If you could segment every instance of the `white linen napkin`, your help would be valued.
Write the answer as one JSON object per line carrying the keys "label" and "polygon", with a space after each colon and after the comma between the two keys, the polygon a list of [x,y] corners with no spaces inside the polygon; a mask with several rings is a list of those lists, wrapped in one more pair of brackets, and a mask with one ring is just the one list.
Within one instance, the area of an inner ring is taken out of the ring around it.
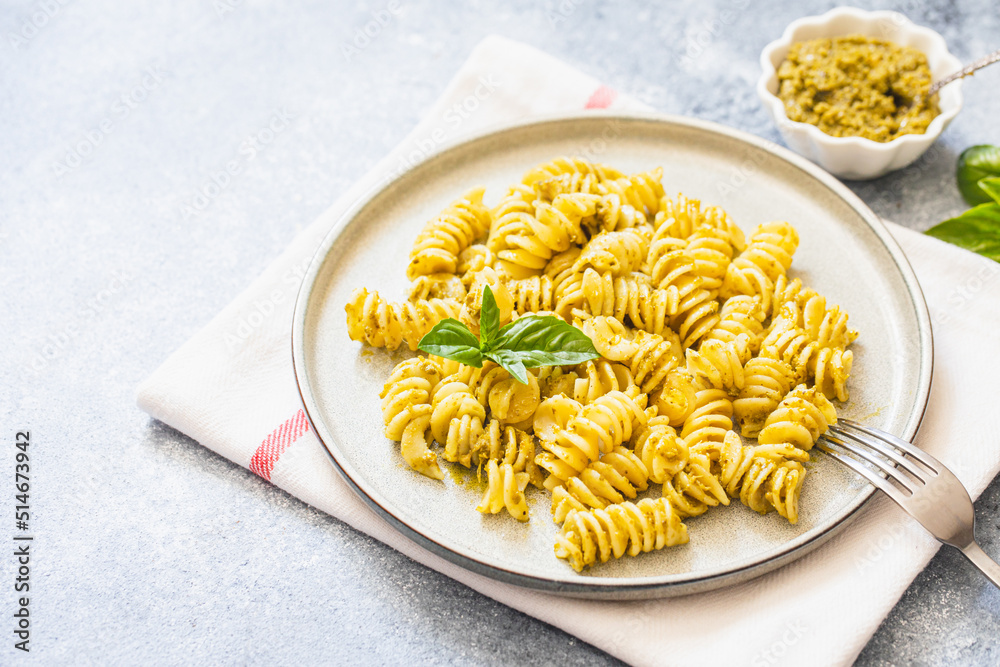
{"label": "white linen napkin", "polygon": [[[645,602],[595,602],[563,598],[507,585],[470,573],[424,550],[394,530],[359,499],[329,464],[302,411],[289,354],[289,335],[298,279],[325,233],[350,203],[416,152],[424,152],[453,134],[533,114],[594,108],[648,109],[546,54],[503,38],[489,37],[476,48],[428,116],[401,145],[309,227],[247,290],[175,353],[138,388],[138,404],[144,411],[310,504],[484,594],[560,628],[633,664],[844,664],[854,659],[907,587],[935,553],[939,544],[884,497],[876,498],[850,528],[814,552],[774,572],[743,584],[704,594]],[[976,498],[1000,470],[1000,441],[992,430],[993,391],[1000,369],[1000,304],[996,295],[1000,265],[918,233],[889,224],[921,281],[935,325],[935,377],[929,406],[917,443],[950,466]],[[457,103],[477,107],[457,128],[445,118]]]}

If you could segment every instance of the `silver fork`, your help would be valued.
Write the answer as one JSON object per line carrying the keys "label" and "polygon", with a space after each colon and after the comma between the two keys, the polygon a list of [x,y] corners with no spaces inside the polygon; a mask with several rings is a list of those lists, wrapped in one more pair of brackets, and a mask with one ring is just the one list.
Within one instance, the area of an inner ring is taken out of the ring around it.
{"label": "silver fork", "polygon": [[[941,542],[957,549],[996,586],[1000,589],[1000,566],[985,553],[974,540],[975,515],[971,498],[962,483],[944,464],[911,444],[891,434],[840,418],[817,443],[818,448],[864,477],[893,500]],[[830,447],[830,442],[877,468],[884,476],[856,459]],[[882,458],[857,445],[862,444],[886,458]]]}

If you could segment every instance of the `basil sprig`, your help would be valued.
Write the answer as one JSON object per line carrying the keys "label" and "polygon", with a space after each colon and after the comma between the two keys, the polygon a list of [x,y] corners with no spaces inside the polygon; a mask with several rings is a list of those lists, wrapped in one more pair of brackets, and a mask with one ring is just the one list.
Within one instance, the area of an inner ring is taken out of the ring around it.
{"label": "basil sprig", "polygon": [[990,203],[977,206],[954,218],[945,221],[928,230],[926,234],[972,251],[994,260],[1000,263],[1000,204]]}
{"label": "basil sprig", "polygon": [[991,198],[979,184],[985,178],[1000,176],[1000,147],[991,145],[977,145],[964,150],[957,161],[957,180],[959,189],[963,197],[969,205],[973,206],[992,202]]}
{"label": "basil sprig", "polygon": [[480,334],[478,338],[464,324],[453,318],[444,319],[420,340],[418,348],[427,353],[454,360],[473,367],[481,367],[484,358],[494,361],[522,383],[527,384],[527,369],[534,367],[577,364],[600,357],[590,339],[581,331],[555,316],[530,315],[521,317],[502,328],[499,327],[499,311],[492,291],[488,285],[484,288],[480,318]]}
{"label": "basil sprig", "polygon": [[1000,147],[988,145],[978,145],[966,149],[959,158],[957,168],[957,181],[962,197],[974,207],[960,215],[940,223],[926,231],[928,235],[975,252],[1000,263]]}

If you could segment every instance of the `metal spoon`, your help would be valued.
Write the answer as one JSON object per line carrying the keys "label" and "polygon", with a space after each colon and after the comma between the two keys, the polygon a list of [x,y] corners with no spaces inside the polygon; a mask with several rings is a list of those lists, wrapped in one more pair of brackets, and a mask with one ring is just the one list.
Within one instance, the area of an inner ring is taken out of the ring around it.
{"label": "metal spoon", "polygon": [[958,79],[962,78],[971,74],[977,70],[993,63],[1000,61],[1000,49],[991,53],[933,84],[927,93],[927,97],[931,97],[936,93],[944,86]]}

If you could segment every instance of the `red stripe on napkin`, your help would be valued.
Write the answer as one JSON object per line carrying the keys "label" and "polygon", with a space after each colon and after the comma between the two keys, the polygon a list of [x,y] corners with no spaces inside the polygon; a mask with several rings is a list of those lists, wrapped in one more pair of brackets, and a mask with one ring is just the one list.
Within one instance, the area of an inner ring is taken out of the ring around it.
{"label": "red stripe on napkin", "polygon": [[249,468],[252,472],[269,481],[275,464],[285,450],[310,429],[304,410],[300,409],[294,416],[283,423],[269,435],[257,448],[250,462]]}
{"label": "red stripe on napkin", "polygon": [[613,89],[605,85],[601,85],[595,91],[588,100],[585,105],[585,109],[603,109],[608,107],[613,103],[617,96],[617,92]]}

